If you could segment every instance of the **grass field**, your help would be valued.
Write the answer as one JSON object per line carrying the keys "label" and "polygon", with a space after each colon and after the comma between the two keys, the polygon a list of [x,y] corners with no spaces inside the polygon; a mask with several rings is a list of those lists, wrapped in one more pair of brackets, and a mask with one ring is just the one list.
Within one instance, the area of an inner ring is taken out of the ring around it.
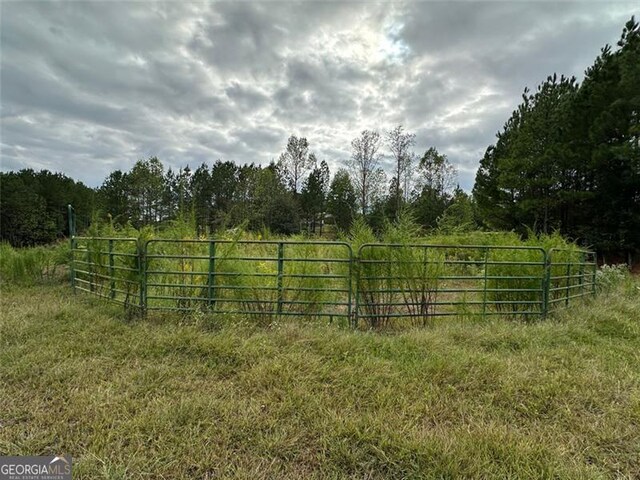
{"label": "grass field", "polygon": [[354,331],[327,325],[282,323],[259,327],[245,323],[226,325],[203,316],[123,322],[121,309],[70,292],[69,286],[53,285],[3,289],[1,297],[0,342],[0,454],[22,455],[70,453],[74,458],[74,478],[571,478],[640,478],[640,292],[636,283],[543,321],[529,324],[505,321],[440,321],[428,329],[381,333]]}

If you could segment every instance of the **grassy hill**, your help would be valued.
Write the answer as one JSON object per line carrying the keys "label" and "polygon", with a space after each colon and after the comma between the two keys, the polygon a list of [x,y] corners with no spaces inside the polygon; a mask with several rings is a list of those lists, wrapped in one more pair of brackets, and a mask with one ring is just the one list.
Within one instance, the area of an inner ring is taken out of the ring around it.
{"label": "grassy hill", "polygon": [[505,321],[442,321],[430,328],[397,332],[358,332],[327,325],[282,323],[260,328],[243,321],[229,326],[206,316],[153,318],[132,322],[123,322],[121,310],[80,295],[74,297],[67,286],[2,287],[0,326],[0,455],[71,454],[74,458],[74,478],[566,478],[640,478],[640,292],[637,282],[541,322],[528,324]]}

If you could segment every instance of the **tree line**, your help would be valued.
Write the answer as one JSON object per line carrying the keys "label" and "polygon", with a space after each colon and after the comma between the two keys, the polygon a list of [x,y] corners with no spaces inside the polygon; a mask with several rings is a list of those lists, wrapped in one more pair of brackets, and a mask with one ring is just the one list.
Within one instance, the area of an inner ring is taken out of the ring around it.
{"label": "tree line", "polygon": [[[448,158],[433,147],[419,154],[414,151],[416,137],[400,125],[386,132],[365,130],[352,140],[349,158],[333,173],[326,161],[317,158],[307,138],[291,135],[278,158],[266,166],[221,160],[195,168],[166,169],[157,157],[139,161],[128,171],[112,171],[98,189],[92,189],[61,174],[28,170],[0,174],[0,238],[17,246],[49,242],[66,234],[65,205],[72,202],[80,218],[109,218],[114,224],[162,225],[181,216],[192,215],[200,235],[238,226],[252,230],[268,229],[278,235],[305,232],[322,234],[328,223],[338,230],[347,230],[356,217],[362,217],[377,231],[408,208],[423,227],[462,231],[474,228],[513,230],[525,236],[534,233],[555,231],[604,252],[624,252],[630,257],[640,250],[640,29],[633,17],[625,26],[616,49],[605,45],[580,84],[575,79],[553,74],[533,92],[526,88],[518,106],[481,159],[471,197],[456,186],[457,172]],[[391,160],[391,168],[383,169],[383,156]]]}
{"label": "tree line", "polygon": [[606,45],[591,67],[586,70],[584,80],[579,85],[574,78],[552,75],[533,92],[525,89],[523,100],[497,135],[497,142],[488,148],[480,163],[473,192],[483,224],[489,228],[515,230],[524,234],[528,231],[545,232],[555,230],[604,252],[626,253],[630,257],[640,249],[640,28],[632,17],[624,28],[616,49]]}
{"label": "tree line", "polygon": [[[139,161],[127,172],[113,171],[97,191],[97,208],[118,224],[130,223],[137,228],[143,225],[161,225],[184,215],[192,215],[199,234],[207,234],[222,228],[241,226],[250,230],[266,229],[278,234],[310,233],[322,234],[326,223],[339,230],[347,230],[356,216],[362,216],[376,229],[381,228],[386,220],[394,218],[403,208],[412,208],[425,227],[435,227],[447,208],[457,202],[464,202],[470,223],[472,218],[470,197],[459,189],[454,189],[456,172],[446,156],[431,148],[418,160],[412,149],[415,137],[400,126],[382,135],[377,131],[365,130],[351,143],[351,157],[344,168],[339,168],[333,175],[326,161],[317,159],[306,137],[290,136],[278,160],[264,166],[219,160],[210,165],[204,163],[194,170],[187,166],[177,169],[165,169],[161,161],[155,157]],[[389,148],[399,166],[395,175],[389,180],[381,165],[382,149]]]}
{"label": "tree line", "polygon": [[71,204],[75,206],[80,225],[86,225],[95,208],[95,190],[60,173],[53,173],[46,170],[36,172],[30,168],[16,172],[0,172],[0,240],[8,242],[14,246],[27,246],[50,243],[68,234],[67,221],[67,205]]}
{"label": "tree line", "polygon": [[[318,160],[306,138],[291,135],[278,159],[265,166],[218,160],[210,165],[204,163],[194,170],[188,166],[167,170],[157,157],[137,161],[129,171],[116,170],[110,173],[99,188],[92,189],[61,174],[44,171],[23,170],[19,172],[0,173],[2,192],[0,199],[1,239],[17,246],[23,246],[51,242],[67,234],[66,204],[74,204],[80,227],[88,224],[90,218],[107,220],[116,225],[130,224],[137,228],[146,225],[161,226],[179,217],[192,216],[199,234],[209,234],[219,229],[240,226],[249,230],[267,229],[277,234],[311,233],[321,235],[327,223],[334,230],[346,231],[356,217],[361,216],[379,231],[386,221],[395,218],[402,209],[411,208],[420,222],[429,229],[444,224],[465,228],[474,222],[471,198],[460,189],[455,187],[456,171],[446,156],[431,147],[419,158],[412,149],[416,137],[399,126],[388,132],[364,131],[352,141],[350,159],[332,175],[326,161]],[[382,153],[386,148],[395,163],[394,175],[389,179],[382,167]],[[454,205],[448,218],[443,214]]]}

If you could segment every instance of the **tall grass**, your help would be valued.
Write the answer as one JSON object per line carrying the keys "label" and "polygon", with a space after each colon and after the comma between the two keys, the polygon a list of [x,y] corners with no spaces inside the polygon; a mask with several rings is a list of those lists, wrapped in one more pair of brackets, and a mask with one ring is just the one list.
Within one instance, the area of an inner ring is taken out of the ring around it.
{"label": "tall grass", "polygon": [[61,243],[50,246],[43,246],[28,248],[14,248],[6,243],[0,243],[0,283],[4,285],[31,285],[36,283],[50,281],[58,279],[62,276],[69,261],[69,247],[67,243]]}
{"label": "tall grass", "polygon": [[47,286],[13,289],[0,297],[0,455],[46,455],[61,452],[74,452],[74,479],[164,478],[169,479],[241,478],[373,479],[638,479],[640,466],[640,301],[615,287],[595,300],[559,313],[551,322],[509,323],[495,319],[470,322],[435,322],[432,328],[406,330],[385,335],[297,322],[278,323],[267,331],[248,319],[235,323],[219,322],[216,329],[169,314],[160,322],[123,323],[118,308],[93,301],[72,301],[68,288]]}
{"label": "tall grass", "polygon": [[419,243],[419,229],[408,215],[403,215],[396,223],[388,224],[382,238],[383,244],[377,244],[372,231],[363,223],[357,223],[351,238],[358,253],[358,292],[362,316],[371,328],[388,327],[397,317],[409,317],[414,324],[426,325],[435,312],[443,260],[441,253],[428,248],[415,247],[413,244]]}
{"label": "tall grass", "polygon": [[129,225],[116,229],[111,223],[96,223],[90,226],[84,237],[75,237],[72,255],[73,279],[75,288],[93,293],[101,297],[109,299],[123,305],[129,316],[141,314],[141,288],[144,276],[141,261],[144,255],[145,242],[154,236],[153,230],[149,228],[136,229]]}
{"label": "tall grass", "polygon": [[348,246],[319,243],[298,243],[302,238],[289,238],[285,240],[263,240],[268,233],[257,236],[247,235],[240,230],[221,232],[214,239],[194,238],[188,224],[175,224],[171,231],[165,231],[147,244],[146,273],[147,290],[145,295],[147,310],[167,309],[187,312],[197,310],[248,316],[257,320],[269,322],[278,316],[346,316],[348,308],[349,262]]}
{"label": "tall grass", "polygon": [[[446,235],[440,234],[424,236],[416,223],[405,212],[396,222],[388,224],[379,239],[363,222],[357,222],[350,239],[358,250],[359,316],[366,320],[368,326],[375,328],[406,323],[407,319],[413,324],[426,325],[435,317],[458,316],[505,316],[527,320],[539,317],[546,312],[547,302],[546,296],[547,282],[551,282],[555,298],[566,294],[567,284],[572,294],[576,292],[576,285],[587,285],[590,273],[585,270],[584,259],[576,259],[576,255],[582,255],[575,246],[557,234],[537,236],[531,235],[524,241],[512,232],[491,233],[471,232]],[[553,249],[550,279],[547,278],[547,253]]]}
{"label": "tall grass", "polygon": [[[267,322],[286,316],[315,317],[347,317],[353,308],[369,328],[382,328],[407,323],[424,326],[437,317],[456,316],[508,316],[513,318],[532,319],[544,314],[548,300],[553,307],[570,294],[587,291],[589,276],[577,247],[556,234],[521,239],[513,232],[493,233],[477,232],[425,235],[410,215],[405,213],[396,222],[388,223],[379,237],[362,221],[356,221],[347,240],[356,258],[352,263],[348,246],[332,243],[310,242],[305,237],[271,238],[269,233],[249,234],[239,229],[218,232],[213,238],[196,237],[193,222],[188,219],[178,220],[162,231],[136,231],[130,227],[117,231],[110,225],[95,227],[91,238],[80,240],[75,253],[79,263],[85,262],[89,270],[80,271],[79,282],[100,295],[151,310],[201,311],[241,315]],[[547,278],[547,252],[553,248],[551,275]],[[544,297],[548,280],[552,287],[550,298]],[[132,237],[108,241],[94,237]]]}

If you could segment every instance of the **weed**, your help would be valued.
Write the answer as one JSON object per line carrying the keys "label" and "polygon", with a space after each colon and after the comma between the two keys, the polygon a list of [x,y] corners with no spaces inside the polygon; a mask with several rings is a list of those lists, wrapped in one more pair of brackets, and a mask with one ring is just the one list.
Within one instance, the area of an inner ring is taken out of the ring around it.
{"label": "weed", "polygon": [[383,335],[320,324],[280,321],[266,331],[245,315],[210,323],[207,313],[193,313],[191,317],[163,313],[162,320],[124,323],[119,309],[90,297],[75,299],[65,285],[13,288],[0,296],[0,455],[47,455],[66,451],[74,456],[74,478],[339,478],[548,478],[567,479],[638,478],[640,471],[640,304],[615,287],[591,301],[557,313],[551,321],[531,323],[500,321],[496,319],[433,322],[430,329],[412,329]]}
{"label": "weed", "polygon": [[[352,262],[349,246],[309,241],[303,237],[262,239],[262,234],[248,234],[239,229],[218,232],[214,238],[195,237],[193,219],[180,219],[161,232],[146,230],[137,232],[127,225],[120,233],[109,225],[95,228],[90,233],[97,236],[79,240],[75,253],[77,262],[86,267],[78,269],[77,281],[85,289],[104,297],[121,301],[127,308],[142,311],[171,310],[182,312],[196,311],[246,315],[263,324],[269,324],[279,317],[324,318],[347,317],[354,308],[369,328],[382,328],[407,323],[425,326],[438,316],[456,316],[462,311],[465,316],[502,316],[527,320],[544,315],[548,307],[567,306],[571,298],[592,294],[593,268],[586,254],[557,234],[541,236],[530,235],[524,242],[513,233],[458,232],[448,235],[439,234],[426,237],[408,212],[403,212],[395,222],[387,224],[378,238],[361,219],[354,223],[349,239],[356,260]],[[96,235],[113,235],[117,238],[108,242]],[[124,233],[136,240],[117,240]]]}
{"label": "weed", "polygon": [[15,248],[6,243],[0,243],[0,283],[4,285],[32,285],[36,283],[47,282],[60,279],[69,261],[69,247],[67,243],[63,242],[54,245],[25,248]]}

